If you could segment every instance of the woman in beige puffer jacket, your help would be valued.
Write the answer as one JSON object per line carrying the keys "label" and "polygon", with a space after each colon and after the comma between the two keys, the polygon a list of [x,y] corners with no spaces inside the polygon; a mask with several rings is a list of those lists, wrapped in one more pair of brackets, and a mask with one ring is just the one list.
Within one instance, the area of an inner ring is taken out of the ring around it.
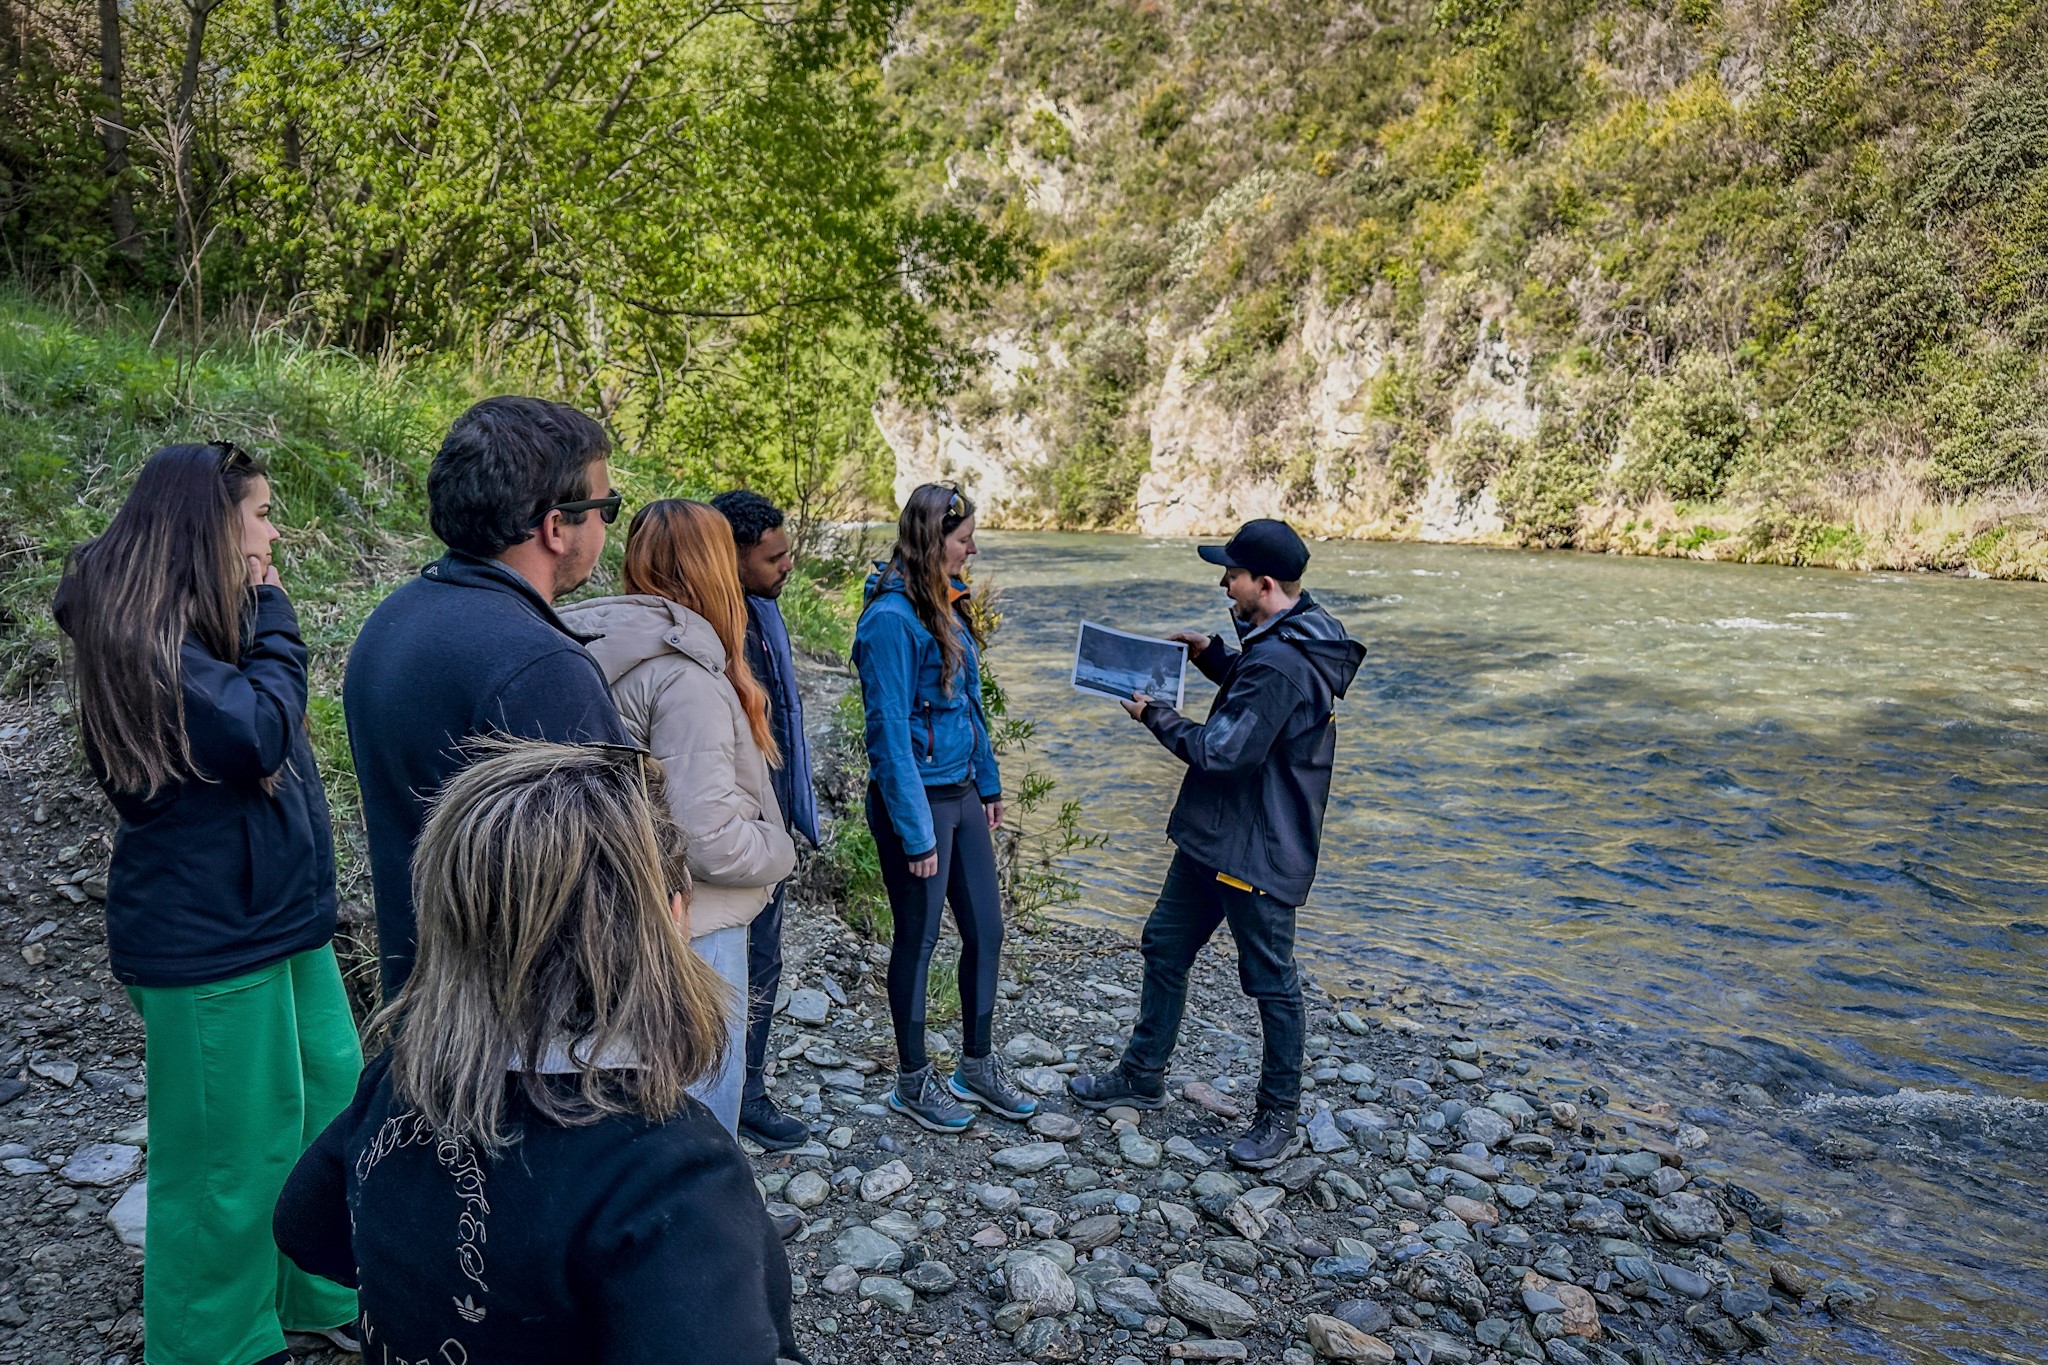
{"label": "woman in beige puffer jacket", "polygon": [[672,499],[653,502],[636,514],[629,529],[623,578],[628,595],[595,599],[560,609],[564,622],[580,633],[600,636],[588,642],[629,732],[663,763],[672,812],[688,838],[691,946],[735,989],[727,1062],[717,1075],[693,1090],[729,1130],[736,1131],[744,1069],[748,927],[795,865],[795,846],[770,785],[769,764],[779,760],[767,719],[767,696],[744,662],[745,609],[730,524],[706,504]]}

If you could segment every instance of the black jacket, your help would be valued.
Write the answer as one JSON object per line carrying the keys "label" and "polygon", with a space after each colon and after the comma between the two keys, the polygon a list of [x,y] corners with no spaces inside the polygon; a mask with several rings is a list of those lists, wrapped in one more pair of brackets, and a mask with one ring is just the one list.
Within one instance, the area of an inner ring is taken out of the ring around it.
{"label": "black jacket", "polygon": [[1334,705],[1344,694],[1366,654],[1363,646],[1347,636],[1341,624],[1304,594],[1292,610],[1247,636],[1243,651],[1229,651],[1216,636],[1194,662],[1220,689],[1205,723],[1196,724],[1160,702],[1147,706],[1142,721],[1188,768],[1168,826],[1168,836],[1189,858],[1243,882],[1286,906],[1299,906],[1306,898],[1315,875],[1335,749]]}
{"label": "black jacket", "polygon": [[[330,941],[337,918],[330,815],[306,731],[307,655],[290,602],[282,589],[256,588],[247,644],[239,667],[215,656],[193,635],[183,642],[180,658],[185,729],[193,760],[205,776],[176,783],[148,798],[108,786],[97,754],[87,759],[120,816],[109,873],[106,909],[111,970],[122,984],[158,987],[210,984],[260,969]],[[67,581],[54,604],[57,623],[67,629],[76,604]],[[264,780],[278,773],[275,792],[264,792]]]}
{"label": "black jacket", "polygon": [[462,746],[490,734],[568,742],[633,743],[617,714],[597,664],[543,598],[518,574],[500,564],[451,552],[392,593],[372,612],[351,650],[344,685],[344,704],[350,744],[361,790],[373,875],[385,997],[389,999],[410,974],[416,943],[410,862],[433,796],[470,761]]}
{"label": "black jacket", "polygon": [[424,1119],[396,1103],[386,1053],[366,1067],[355,1098],[302,1155],[285,1185],[273,1216],[276,1243],[301,1269],[358,1289],[365,1361],[467,1361],[477,1365],[642,1365],[663,1361],[769,1365],[780,1356],[800,1360],[790,1324],[790,1267],[742,1154],[711,1113],[694,1099],[666,1123],[619,1115],[568,1128],[537,1115],[508,1075],[507,1090],[516,1141],[495,1156],[459,1140],[439,1141]]}

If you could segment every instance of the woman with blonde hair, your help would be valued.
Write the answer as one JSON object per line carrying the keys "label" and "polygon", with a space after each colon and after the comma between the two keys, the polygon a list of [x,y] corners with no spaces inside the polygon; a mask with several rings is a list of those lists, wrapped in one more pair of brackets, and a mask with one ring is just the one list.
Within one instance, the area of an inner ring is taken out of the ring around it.
{"label": "woman with blonde hair", "polygon": [[711,506],[695,501],[668,499],[649,503],[634,516],[629,529],[622,576],[626,594],[577,604],[559,613],[572,629],[601,636],[588,642],[630,735],[654,754],[665,770],[672,813],[686,836],[693,883],[692,946],[737,993],[728,1064],[697,1091],[729,1131],[737,1132],[742,1087],[748,928],[795,866],[795,848],[770,784],[770,765],[779,761],[765,691],[745,660],[746,609],[730,522]]}
{"label": "woman with blonde hair", "polygon": [[359,1288],[365,1356],[376,1360],[627,1363],[677,1357],[754,1365],[800,1356],[790,1326],[790,1268],[743,1156],[688,1088],[724,1062],[731,991],[688,948],[688,874],[658,767],[639,750],[501,741],[443,788],[414,857],[419,956],[408,982],[375,1023],[392,1045],[366,1069],[352,1105],[322,1133],[293,1172],[275,1211],[276,1243],[302,1269]]}

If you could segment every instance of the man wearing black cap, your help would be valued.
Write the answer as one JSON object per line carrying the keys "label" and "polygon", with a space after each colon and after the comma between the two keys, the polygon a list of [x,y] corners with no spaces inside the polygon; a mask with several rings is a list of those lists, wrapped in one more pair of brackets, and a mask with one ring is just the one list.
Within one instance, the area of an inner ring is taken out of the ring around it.
{"label": "man wearing black cap", "polygon": [[1335,748],[1334,709],[1362,662],[1366,650],[1301,589],[1309,552],[1293,529],[1281,520],[1248,521],[1225,546],[1200,546],[1200,557],[1220,566],[1241,648],[1233,652],[1217,636],[1177,633],[1198,668],[1220,687],[1206,722],[1197,725],[1165,704],[1139,694],[1124,707],[1189,767],[1166,831],[1177,850],[1141,941],[1145,969],[1139,1019],[1117,1070],[1072,1076],[1069,1091],[1085,1107],[1159,1108],[1165,1103],[1164,1074],[1184,1013],[1189,970],[1202,946],[1226,921],[1238,946],[1241,988],[1258,1003],[1264,1039],[1254,1124],[1226,1152],[1234,1165],[1267,1170],[1302,1149],[1298,1125],[1304,1030],[1302,995],[1293,957],[1296,915],[1315,874]]}

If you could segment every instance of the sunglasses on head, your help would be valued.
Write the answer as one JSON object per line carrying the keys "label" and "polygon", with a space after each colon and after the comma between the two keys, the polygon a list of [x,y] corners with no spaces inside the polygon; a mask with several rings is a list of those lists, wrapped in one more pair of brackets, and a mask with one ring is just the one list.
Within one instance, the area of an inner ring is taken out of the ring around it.
{"label": "sunglasses on head", "polygon": [[968,515],[966,500],[957,485],[949,481],[941,481],[935,486],[948,490],[950,494],[946,512],[947,517],[963,519]]}
{"label": "sunglasses on head", "polygon": [[218,453],[218,465],[223,471],[238,458],[243,461],[253,463],[253,457],[244,449],[234,442],[224,439],[214,439],[205,444]]}
{"label": "sunglasses on head", "polygon": [[623,495],[614,492],[602,497],[584,499],[555,503],[542,510],[532,523],[535,527],[553,512],[573,513],[587,511],[596,511],[603,522],[608,525],[616,522],[624,502]]}

